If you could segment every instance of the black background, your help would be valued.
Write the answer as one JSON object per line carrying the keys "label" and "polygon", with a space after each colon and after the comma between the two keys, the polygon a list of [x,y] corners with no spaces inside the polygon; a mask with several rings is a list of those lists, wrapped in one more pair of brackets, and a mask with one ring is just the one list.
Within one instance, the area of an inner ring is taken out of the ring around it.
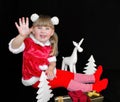
{"label": "black background", "polygon": [[[118,0],[73,0],[17,0],[14,1],[10,0],[0,0],[0,17],[1,18],[0,23],[0,29],[1,27],[0,34],[1,38],[0,42],[1,56],[2,60],[1,65],[2,84],[5,88],[3,94],[6,97],[12,95],[8,100],[10,100],[13,102],[17,102],[19,101],[24,102],[28,101],[31,102],[35,102],[36,90],[30,87],[26,87],[21,84],[21,64],[22,58],[21,54],[15,55],[8,51],[8,44],[10,40],[18,34],[17,30],[14,24],[15,21],[18,21],[18,18],[23,16],[28,17],[33,13],[43,14],[47,14],[51,16],[58,16],[60,23],[56,27],[56,32],[59,38],[59,54],[57,57],[57,67],[60,68],[61,66],[62,56],[70,56],[74,47],[72,41],[79,42],[82,37],[84,40],[81,46],[82,46],[84,50],[82,53],[78,53],[77,70],[78,72],[82,72],[83,68],[87,62],[87,61],[92,54],[95,60],[96,65],[102,65],[104,69],[103,77],[109,77],[109,84],[108,89],[103,92],[105,97],[108,102],[119,102],[120,90],[119,88],[120,84],[119,78],[120,66],[119,57],[120,59],[120,45],[119,47],[120,41],[120,1]],[[5,100],[8,98],[4,98]]]}

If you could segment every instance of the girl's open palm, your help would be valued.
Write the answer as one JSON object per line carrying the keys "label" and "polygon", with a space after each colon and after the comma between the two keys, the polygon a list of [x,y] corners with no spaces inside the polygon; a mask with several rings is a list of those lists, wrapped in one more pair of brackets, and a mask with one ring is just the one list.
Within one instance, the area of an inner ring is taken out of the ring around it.
{"label": "girl's open palm", "polygon": [[26,37],[30,34],[31,30],[29,27],[29,20],[27,16],[26,19],[23,17],[21,18],[19,18],[19,25],[16,21],[15,24],[16,26],[20,35],[24,37]]}

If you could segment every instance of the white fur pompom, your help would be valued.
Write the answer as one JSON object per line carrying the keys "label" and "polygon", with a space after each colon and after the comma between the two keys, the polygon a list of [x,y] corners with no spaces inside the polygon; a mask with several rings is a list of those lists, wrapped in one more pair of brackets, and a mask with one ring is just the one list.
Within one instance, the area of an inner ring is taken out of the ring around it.
{"label": "white fur pompom", "polygon": [[53,24],[54,25],[58,25],[59,24],[59,20],[58,17],[55,16],[51,18],[51,20]]}
{"label": "white fur pompom", "polygon": [[39,18],[39,15],[35,13],[31,15],[31,21],[34,22]]}
{"label": "white fur pompom", "polygon": [[48,68],[48,66],[46,65],[41,65],[38,67],[42,70],[47,70]]}

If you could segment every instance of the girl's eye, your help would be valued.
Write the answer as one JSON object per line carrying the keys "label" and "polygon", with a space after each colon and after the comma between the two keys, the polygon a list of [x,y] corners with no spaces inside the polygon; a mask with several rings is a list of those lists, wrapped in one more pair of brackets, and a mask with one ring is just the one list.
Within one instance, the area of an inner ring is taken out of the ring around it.
{"label": "girl's eye", "polygon": [[38,27],[38,29],[44,29],[49,30],[51,28],[47,27],[43,28],[44,27]]}
{"label": "girl's eye", "polygon": [[49,30],[51,28],[46,28],[46,30]]}
{"label": "girl's eye", "polygon": [[42,29],[42,27],[38,27],[38,29]]}

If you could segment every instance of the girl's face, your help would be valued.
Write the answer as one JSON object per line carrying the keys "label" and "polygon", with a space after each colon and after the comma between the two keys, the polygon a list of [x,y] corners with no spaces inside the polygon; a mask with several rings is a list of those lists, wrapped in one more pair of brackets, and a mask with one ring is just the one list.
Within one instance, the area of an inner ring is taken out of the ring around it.
{"label": "girl's face", "polygon": [[54,33],[54,31],[51,27],[41,26],[35,26],[33,29],[33,33],[36,39],[41,42],[43,43],[47,42]]}

